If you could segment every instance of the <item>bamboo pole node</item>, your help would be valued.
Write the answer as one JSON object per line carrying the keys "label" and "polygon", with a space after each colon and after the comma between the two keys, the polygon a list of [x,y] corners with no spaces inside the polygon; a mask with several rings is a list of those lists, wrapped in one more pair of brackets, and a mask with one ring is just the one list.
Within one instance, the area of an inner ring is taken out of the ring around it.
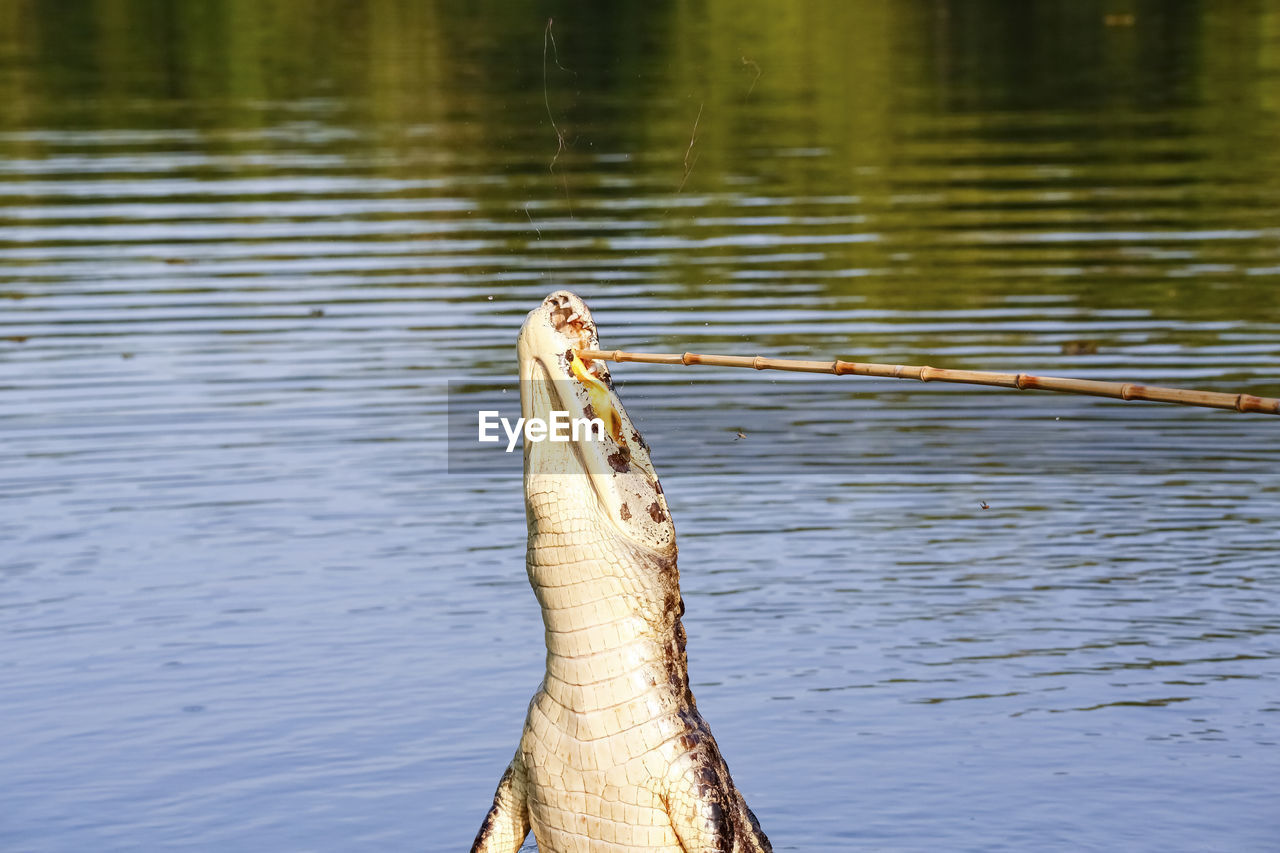
{"label": "bamboo pole node", "polygon": [[785,371],[930,381],[1048,391],[1133,400],[1138,400],[1232,410],[1243,413],[1280,415],[1280,399],[1248,394],[1153,386],[1134,383],[1006,373],[894,364],[850,362],[837,359],[831,362],[704,354],[646,353],[583,349],[578,354],[581,358],[668,365],[680,364],[779,370]]}

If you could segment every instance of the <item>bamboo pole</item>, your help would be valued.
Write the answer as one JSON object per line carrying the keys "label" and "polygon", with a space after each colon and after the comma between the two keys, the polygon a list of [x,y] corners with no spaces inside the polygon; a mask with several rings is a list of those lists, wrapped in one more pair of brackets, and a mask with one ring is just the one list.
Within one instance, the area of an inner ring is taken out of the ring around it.
{"label": "bamboo pole", "polygon": [[672,365],[699,365],[817,373],[946,382],[1061,392],[1129,400],[1140,400],[1280,415],[1280,399],[1230,393],[1144,385],[1129,383],[1040,376],[1030,374],[948,369],[920,366],[841,361],[816,361],[688,353],[640,353],[617,350],[582,350],[577,353],[582,359]]}

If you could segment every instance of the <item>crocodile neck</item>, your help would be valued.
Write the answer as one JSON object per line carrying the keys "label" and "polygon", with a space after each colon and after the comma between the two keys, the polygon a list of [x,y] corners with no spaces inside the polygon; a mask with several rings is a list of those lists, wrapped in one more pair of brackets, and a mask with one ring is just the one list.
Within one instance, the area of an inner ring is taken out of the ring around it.
{"label": "crocodile neck", "polygon": [[527,555],[528,576],[542,611],[547,653],[546,691],[563,706],[580,714],[604,710],[637,700],[677,700],[689,695],[678,571],[674,559],[627,542],[601,523],[590,500],[569,504],[557,500],[554,513],[535,513],[538,522],[531,525]]}

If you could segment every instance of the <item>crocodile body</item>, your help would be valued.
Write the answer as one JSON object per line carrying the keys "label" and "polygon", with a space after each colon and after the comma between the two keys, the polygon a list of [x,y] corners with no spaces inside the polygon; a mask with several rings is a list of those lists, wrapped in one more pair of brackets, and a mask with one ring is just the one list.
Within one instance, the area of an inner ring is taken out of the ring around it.
{"label": "crocodile body", "polygon": [[519,747],[504,775],[472,848],[473,853],[515,853],[532,829],[541,853],[677,853],[756,853],[773,849],[737,789],[689,687],[674,529],[646,448],[615,395],[605,365],[581,363],[574,352],[599,344],[587,307],[574,295],[562,290],[548,297],[526,320],[519,341],[522,415],[545,418],[552,407],[603,422],[594,440],[525,443],[525,491],[528,526],[527,573],[543,614],[547,652],[545,678],[530,703]]}

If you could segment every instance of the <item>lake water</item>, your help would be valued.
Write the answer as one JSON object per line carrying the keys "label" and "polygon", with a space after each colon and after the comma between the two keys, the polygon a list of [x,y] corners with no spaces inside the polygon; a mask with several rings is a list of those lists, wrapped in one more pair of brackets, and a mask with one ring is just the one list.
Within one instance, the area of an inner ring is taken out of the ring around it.
{"label": "lake water", "polygon": [[[1280,394],[1280,12],[1268,4],[1046,3],[700,3],[609,7],[313,2],[5,4],[0,23],[0,850],[466,850],[515,745],[543,664],[541,621],[526,579],[519,453],[470,469],[451,464],[445,416],[514,387],[515,336],[524,314],[552,289],[571,287],[591,303],[606,347],[918,363]],[[778,850],[1271,850],[1280,831],[1280,421],[1266,416],[933,384],[619,364],[621,395],[652,445],[679,534],[693,688],[737,781]]]}

